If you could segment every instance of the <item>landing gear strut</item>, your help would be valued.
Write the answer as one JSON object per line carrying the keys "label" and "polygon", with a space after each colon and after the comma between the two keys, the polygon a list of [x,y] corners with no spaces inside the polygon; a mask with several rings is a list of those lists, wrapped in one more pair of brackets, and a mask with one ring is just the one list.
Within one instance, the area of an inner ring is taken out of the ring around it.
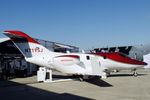
{"label": "landing gear strut", "polygon": [[94,77],[92,76],[85,75],[83,76],[82,74],[80,77],[79,75],[79,79],[82,83],[82,81],[88,80]]}
{"label": "landing gear strut", "polygon": [[137,69],[133,69],[133,76],[137,77],[138,75],[137,71],[135,70]]}
{"label": "landing gear strut", "polygon": [[83,77],[79,77],[80,82],[83,82],[84,81]]}

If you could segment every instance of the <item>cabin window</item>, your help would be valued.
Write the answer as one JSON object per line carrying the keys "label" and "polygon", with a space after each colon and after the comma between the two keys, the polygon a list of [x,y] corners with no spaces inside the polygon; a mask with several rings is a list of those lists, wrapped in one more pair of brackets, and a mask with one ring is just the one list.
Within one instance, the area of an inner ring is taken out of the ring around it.
{"label": "cabin window", "polygon": [[108,57],[104,56],[102,57],[105,59]]}
{"label": "cabin window", "polygon": [[87,58],[85,59],[90,60],[90,57],[88,56],[85,57]]}

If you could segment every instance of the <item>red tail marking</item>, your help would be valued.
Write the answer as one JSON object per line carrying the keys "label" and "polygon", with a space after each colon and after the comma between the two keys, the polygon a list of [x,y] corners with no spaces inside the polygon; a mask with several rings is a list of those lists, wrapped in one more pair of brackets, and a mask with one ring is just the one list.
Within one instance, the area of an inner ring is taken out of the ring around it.
{"label": "red tail marking", "polygon": [[29,41],[27,42],[31,42],[34,43],[39,44],[39,43],[28,35],[23,32],[14,30],[7,30],[3,32],[8,32],[6,33],[10,34],[22,37],[27,39]]}

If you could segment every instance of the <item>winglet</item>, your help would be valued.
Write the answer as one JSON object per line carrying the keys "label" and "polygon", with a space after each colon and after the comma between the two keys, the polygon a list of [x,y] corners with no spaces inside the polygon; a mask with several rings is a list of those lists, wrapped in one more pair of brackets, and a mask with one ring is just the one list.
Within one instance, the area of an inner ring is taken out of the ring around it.
{"label": "winglet", "polygon": [[30,42],[34,43],[39,44],[39,43],[28,35],[23,32],[15,30],[7,30],[3,32],[3,33],[12,39],[19,38],[23,38],[27,39],[28,42]]}

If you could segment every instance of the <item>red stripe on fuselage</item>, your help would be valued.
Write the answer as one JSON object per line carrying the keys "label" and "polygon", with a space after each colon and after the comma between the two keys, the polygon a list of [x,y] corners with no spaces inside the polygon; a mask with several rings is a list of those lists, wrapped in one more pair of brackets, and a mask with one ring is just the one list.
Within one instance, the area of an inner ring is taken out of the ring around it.
{"label": "red stripe on fuselage", "polygon": [[61,56],[56,56],[59,57],[69,57],[78,59],[81,58],[77,55],[63,55]]}
{"label": "red stripe on fuselage", "polygon": [[147,65],[147,63],[143,62],[138,60],[132,59],[126,56],[121,53],[117,52],[113,53],[106,53],[100,52],[98,53],[93,53],[93,54],[101,56],[107,59],[107,58],[115,61],[128,64],[141,65]]}

